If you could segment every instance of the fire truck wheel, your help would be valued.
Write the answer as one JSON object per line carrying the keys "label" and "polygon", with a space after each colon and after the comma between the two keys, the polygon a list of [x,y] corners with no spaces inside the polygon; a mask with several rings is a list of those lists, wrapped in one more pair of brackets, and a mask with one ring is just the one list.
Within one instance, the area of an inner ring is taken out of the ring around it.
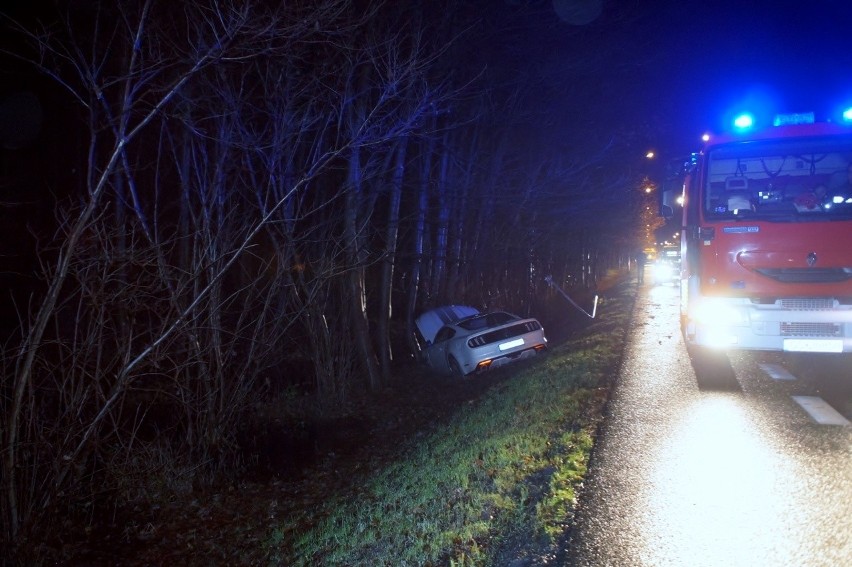
{"label": "fire truck wheel", "polygon": [[726,352],[694,345],[687,348],[695,374],[699,389],[713,391],[739,391],[740,387]]}

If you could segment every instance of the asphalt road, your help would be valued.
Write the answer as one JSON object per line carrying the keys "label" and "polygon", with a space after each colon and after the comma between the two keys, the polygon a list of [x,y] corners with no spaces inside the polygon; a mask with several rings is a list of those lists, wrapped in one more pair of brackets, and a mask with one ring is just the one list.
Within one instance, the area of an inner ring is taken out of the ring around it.
{"label": "asphalt road", "polygon": [[[724,360],[735,379],[733,391],[701,390],[678,329],[678,289],[647,284],[640,290],[620,380],[610,404],[608,418],[595,452],[572,534],[557,562],[565,565],[614,566],[852,566],[852,426],[833,409],[852,399],[852,368],[848,359],[789,358],[779,353],[735,353]],[[822,409],[812,417],[804,407]]]}

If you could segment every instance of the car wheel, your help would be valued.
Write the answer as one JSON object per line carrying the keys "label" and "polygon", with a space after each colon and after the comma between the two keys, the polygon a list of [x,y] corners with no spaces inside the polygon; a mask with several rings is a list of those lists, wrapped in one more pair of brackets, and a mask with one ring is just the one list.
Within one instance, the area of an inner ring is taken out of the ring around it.
{"label": "car wheel", "polygon": [[461,368],[459,364],[453,356],[449,356],[448,360],[449,366],[451,370],[453,375],[459,377],[464,377],[464,373]]}

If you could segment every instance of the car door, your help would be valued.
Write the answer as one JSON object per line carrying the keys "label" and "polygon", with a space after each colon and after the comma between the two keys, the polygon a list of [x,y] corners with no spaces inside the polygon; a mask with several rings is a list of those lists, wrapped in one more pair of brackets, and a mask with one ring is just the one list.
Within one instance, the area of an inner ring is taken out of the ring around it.
{"label": "car door", "polygon": [[427,357],[429,366],[434,369],[441,372],[446,372],[450,371],[447,360],[447,351],[451,339],[455,336],[456,332],[454,328],[447,326],[443,326],[438,332],[435,337],[435,341],[427,350]]}

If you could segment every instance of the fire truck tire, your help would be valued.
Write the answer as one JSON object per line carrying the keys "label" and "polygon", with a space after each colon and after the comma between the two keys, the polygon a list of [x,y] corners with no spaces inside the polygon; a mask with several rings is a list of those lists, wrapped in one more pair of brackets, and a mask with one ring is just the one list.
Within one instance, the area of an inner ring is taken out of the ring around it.
{"label": "fire truck tire", "polygon": [[709,391],[739,391],[740,387],[735,374],[726,353],[705,347],[690,345],[687,349],[694,371],[699,389]]}

